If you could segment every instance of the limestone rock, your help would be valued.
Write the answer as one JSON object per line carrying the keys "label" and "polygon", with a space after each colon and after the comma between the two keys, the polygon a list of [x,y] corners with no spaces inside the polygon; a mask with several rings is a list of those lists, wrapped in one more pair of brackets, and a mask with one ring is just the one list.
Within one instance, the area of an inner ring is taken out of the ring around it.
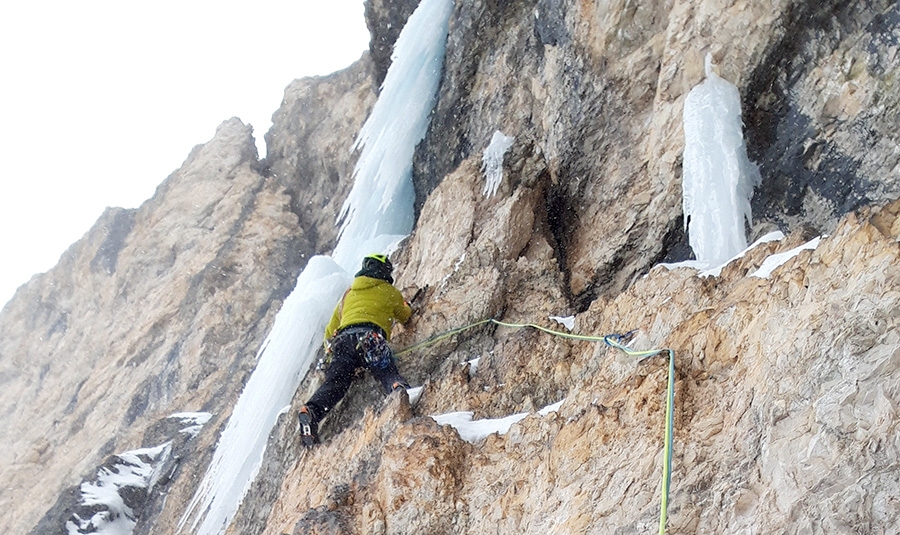
{"label": "limestone rock", "polygon": [[[252,370],[253,358],[299,266],[300,257],[310,247],[289,208],[289,198],[276,183],[260,174],[251,129],[236,119],[224,122],[210,142],[195,149],[180,169],[159,187],[154,197],[135,210],[109,209],[83,239],[67,250],[56,267],[22,287],[0,316],[0,376],[4,377],[0,403],[4,425],[0,427],[0,439],[7,457],[0,469],[3,532],[27,533],[62,492],[94,474],[101,461],[111,454],[139,448],[148,426],[174,412],[204,410],[216,415],[213,422],[199,438],[192,460],[196,462],[215,439],[214,428],[224,422],[246,376]],[[30,489],[28,499],[22,499],[23,489]],[[64,527],[65,513],[56,520]]]}
{"label": "limestone rock", "polygon": [[352,184],[352,174],[358,155],[352,149],[357,134],[375,101],[374,85],[368,75],[372,64],[367,53],[362,59],[347,69],[325,77],[304,78],[293,82],[287,87],[281,107],[273,115],[273,125],[265,137],[268,151],[265,164],[271,174],[291,196],[291,209],[297,216],[309,239],[312,250],[319,252],[327,251],[334,247],[336,236],[335,221]]}

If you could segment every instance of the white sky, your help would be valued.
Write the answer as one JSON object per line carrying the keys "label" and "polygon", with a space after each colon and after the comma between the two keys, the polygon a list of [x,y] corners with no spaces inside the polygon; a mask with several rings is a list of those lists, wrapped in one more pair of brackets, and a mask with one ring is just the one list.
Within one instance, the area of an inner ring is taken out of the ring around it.
{"label": "white sky", "polygon": [[283,97],[283,90],[293,79],[341,70],[360,57],[369,40],[363,16],[363,0],[258,0],[252,3],[227,0],[158,0],[150,3],[107,0],[34,0],[26,2],[5,2],[0,5],[0,112],[4,127],[0,132],[0,285],[0,307],[34,274],[51,269],[68,246],[83,236],[107,206],[136,207],[152,196],[157,186],[182,164],[192,148],[211,139],[219,123],[235,115],[252,125],[259,146]]}

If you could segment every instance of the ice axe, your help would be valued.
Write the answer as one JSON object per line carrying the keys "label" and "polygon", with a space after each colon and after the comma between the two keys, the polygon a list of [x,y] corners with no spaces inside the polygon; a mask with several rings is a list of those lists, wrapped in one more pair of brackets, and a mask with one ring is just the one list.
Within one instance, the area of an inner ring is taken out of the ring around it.
{"label": "ice axe", "polygon": [[407,304],[411,306],[415,303],[417,299],[421,297],[427,291],[429,287],[430,286],[426,284],[425,286],[418,289],[413,296],[408,302]]}

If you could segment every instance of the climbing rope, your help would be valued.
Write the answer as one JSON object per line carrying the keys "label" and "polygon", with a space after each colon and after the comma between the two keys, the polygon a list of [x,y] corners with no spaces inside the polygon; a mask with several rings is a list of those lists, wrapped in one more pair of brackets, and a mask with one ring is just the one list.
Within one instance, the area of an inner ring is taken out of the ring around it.
{"label": "climbing rope", "polygon": [[674,419],[674,350],[666,348],[641,351],[634,351],[625,345],[634,335],[636,331],[631,331],[624,334],[611,334],[603,336],[593,336],[573,334],[554,330],[532,323],[507,323],[492,318],[488,318],[468,325],[439,334],[394,353],[397,356],[428,347],[454,335],[476,327],[490,323],[509,328],[517,329],[529,327],[559,337],[583,341],[602,342],[623,352],[628,355],[642,360],[664,352],[668,353],[668,371],[663,456],[663,470],[661,486],[661,493],[659,535],[664,535],[667,521],[667,510],[672,467],[672,450]]}
{"label": "climbing rope", "polygon": [[517,329],[529,327],[555,336],[582,341],[600,342],[604,341],[604,337],[600,336],[594,336],[580,335],[553,330],[533,323],[509,323],[500,321],[493,318],[488,318],[474,323],[439,334],[394,353],[396,357],[413,351],[426,348],[452,336],[479,326],[491,323],[504,327]]}
{"label": "climbing rope", "polygon": [[647,358],[664,352],[668,352],[668,370],[664,441],[663,472],[661,486],[661,494],[660,515],[659,534],[664,535],[667,519],[667,509],[672,467],[672,450],[674,415],[674,351],[668,348],[643,351],[633,351],[620,343],[622,335],[615,334],[605,336],[604,341],[607,345],[617,348],[628,355],[641,359]]}

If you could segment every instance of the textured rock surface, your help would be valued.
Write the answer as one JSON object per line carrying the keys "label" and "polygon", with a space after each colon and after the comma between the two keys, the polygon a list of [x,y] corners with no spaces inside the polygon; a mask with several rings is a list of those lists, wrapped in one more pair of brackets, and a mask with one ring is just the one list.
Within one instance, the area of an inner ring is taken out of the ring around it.
{"label": "textured rock surface", "polygon": [[[138,448],[146,428],[156,420],[183,410],[206,410],[216,414],[216,422],[223,422],[246,374],[252,369],[252,359],[299,265],[298,255],[307,245],[281,187],[258,173],[255,148],[249,127],[233,119],[222,124],[210,142],[194,150],[181,168],[159,187],[154,197],[136,210],[109,209],[83,239],[72,246],[50,272],[37,276],[19,290],[0,316],[0,376],[4,377],[0,397],[0,437],[5,455],[0,470],[0,519],[4,533],[27,533],[64,488],[92,475],[106,455]],[[198,439],[208,445],[212,435]],[[22,500],[23,489],[28,489],[28,500]]]}
{"label": "textured rock surface", "polygon": [[[845,219],[814,251],[801,253],[765,279],[750,275],[769,254],[794,247],[807,238],[799,234],[755,249],[714,279],[699,279],[695,270],[656,268],[612,301],[599,301],[575,319],[580,332],[605,333],[639,327],[635,347],[673,347],[676,355],[675,449],[669,523],[671,533],[893,532],[900,528],[900,502],[893,498],[900,466],[897,407],[900,402],[900,237],[899,202],[883,210]],[[646,533],[657,524],[666,367],[662,356],[639,362],[598,344],[563,341],[530,331],[500,330],[489,337],[460,335],[456,349],[445,349],[446,366],[430,375],[421,402],[410,411],[401,395],[379,403],[319,448],[296,455],[271,508],[265,533]],[[503,436],[494,435],[474,445],[461,441],[452,427],[440,427],[427,415],[469,409],[481,418],[531,410],[564,398],[558,412],[528,416]],[[482,299],[493,290],[461,269],[443,285]],[[484,356],[472,378],[460,364],[473,356],[464,339],[476,340]],[[428,323],[440,307],[433,299],[420,317],[418,326]],[[288,448],[300,448],[290,430],[281,439]]]}
{"label": "textured rock surface", "polygon": [[703,78],[703,57],[712,52],[724,77],[738,86],[744,96],[748,143],[763,172],[763,184],[753,204],[760,217],[783,225],[812,224],[829,231],[840,216],[873,200],[883,201],[900,195],[896,169],[897,134],[891,128],[898,94],[890,72],[883,69],[895,59],[897,6],[893,3],[705,1],[587,3],[561,0],[527,2],[481,2],[459,5],[451,24],[445,80],[425,149],[417,154],[416,176],[419,205],[440,180],[463,160],[484,150],[496,128],[516,138],[519,149],[533,152],[544,167],[551,198],[550,222],[563,247],[569,289],[583,310],[595,295],[614,295],[671,250],[681,239],[680,173],[683,144],[681,117],[684,96]]}
{"label": "textured rock surface", "polygon": [[313,250],[319,252],[330,250],[336,239],[335,221],[352,183],[351,178],[357,156],[351,150],[357,134],[376,99],[369,73],[372,64],[366,56],[347,69],[325,77],[306,78],[294,81],[286,89],[281,107],[273,115],[273,126],[266,134],[267,154],[266,163],[270,172],[291,196],[291,207],[298,217]]}
{"label": "textured rock surface", "polygon": [[[415,153],[418,224],[395,257],[398,284],[407,295],[428,285],[412,323],[395,331],[397,348],[488,317],[560,328],[547,317],[575,315],[577,332],[595,334],[639,328],[636,348],[671,347],[676,351],[675,467],[669,512],[672,533],[900,532],[898,410],[900,403],[899,203],[872,208],[900,195],[897,168],[896,3],[781,0],[606,2],[531,0],[457,2],[452,18],[443,80],[430,131]],[[207,410],[215,416],[196,438],[185,442],[174,477],[150,497],[135,533],[172,533],[280,303],[309,254],[333,247],[334,218],[350,185],[353,139],[373,103],[388,44],[412,7],[410,1],[367,2],[374,51],[342,73],[291,83],[267,137],[268,159],[258,163],[248,127],[230,120],[137,210],[110,209],[52,271],[29,282],[0,314],[0,443],[9,454],[0,466],[0,531],[15,533],[56,525],[71,511],[73,489],[112,454],[157,443],[160,418],[181,410]],[[403,357],[401,367],[411,381],[426,387],[412,408],[401,393],[385,400],[370,377],[358,382],[321,428],[324,445],[308,452],[300,448],[293,416],[320,379],[311,372],[271,435],[261,470],[231,527],[231,533],[647,533],[657,522],[666,362],[658,356],[639,363],[596,344],[484,325]],[[713,53],[719,73],[741,90],[748,146],[762,173],[751,238],[779,226],[789,238],[758,247],[711,279],[690,270],[652,267],[661,260],[685,259],[680,193],[683,99],[702,78],[705,54]],[[564,399],[559,411],[524,418],[505,434],[471,444],[427,416],[466,409],[482,419],[534,411]],[[484,198],[480,155],[496,129],[515,137],[496,196]],[[824,231],[830,235],[765,278],[751,276],[769,254],[794,248]]]}

